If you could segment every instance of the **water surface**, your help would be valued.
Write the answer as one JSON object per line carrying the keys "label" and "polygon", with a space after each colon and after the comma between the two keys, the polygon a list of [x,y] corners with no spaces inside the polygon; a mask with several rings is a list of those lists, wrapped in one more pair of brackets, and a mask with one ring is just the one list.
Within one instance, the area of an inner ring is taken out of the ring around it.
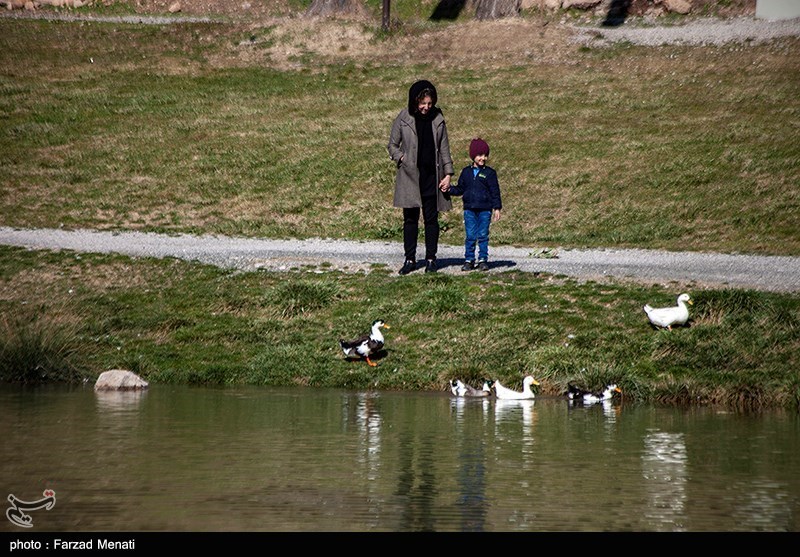
{"label": "water surface", "polygon": [[[142,393],[95,393],[91,387],[0,388],[0,414],[4,428],[0,462],[3,494],[29,501],[40,499],[46,488],[55,491],[55,506],[30,512],[34,531],[272,531],[398,531],[624,531],[628,532],[800,531],[800,420],[795,413],[779,411],[745,415],[704,408],[682,409],[612,404],[573,408],[564,398],[527,401],[456,399],[444,393],[358,392],[308,388],[212,388],[157,385]],[[24,530],[5,519],[0,531]]]}

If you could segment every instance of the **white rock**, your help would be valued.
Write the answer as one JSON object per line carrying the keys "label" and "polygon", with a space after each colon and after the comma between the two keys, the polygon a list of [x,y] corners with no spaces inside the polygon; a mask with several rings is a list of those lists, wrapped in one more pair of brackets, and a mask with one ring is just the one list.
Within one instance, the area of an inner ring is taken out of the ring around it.
{"label": "white rock", "polygon": [[103,372],[98,378],[95,384],[95,390],[134,390],[147,389],[149,384],[136,374],[131,371],[116,369]]}
{"label": "white rock", "polygon": [[690,1],[686,0],[664,0],[663,4],[667,10],[667,11],[680,14],[686,14],[690,13],[692,9],[692,5]]}

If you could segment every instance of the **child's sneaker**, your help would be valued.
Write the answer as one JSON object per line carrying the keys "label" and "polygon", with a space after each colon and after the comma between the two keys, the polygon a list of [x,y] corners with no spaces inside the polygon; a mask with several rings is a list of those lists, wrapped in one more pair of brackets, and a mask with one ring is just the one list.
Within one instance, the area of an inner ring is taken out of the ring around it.
{"label": "child's sneaker", "polygon": [[474,262],[470,260],[466,260],[464,264],[461,269],[463,271],[470,271],[474,269],[475,267]]}
{"label": "child's sneaker", "polygon": [[477,265],[477,269],[481,271],[488,271],[489,269],[488,262],[485,260],[480,260]]}

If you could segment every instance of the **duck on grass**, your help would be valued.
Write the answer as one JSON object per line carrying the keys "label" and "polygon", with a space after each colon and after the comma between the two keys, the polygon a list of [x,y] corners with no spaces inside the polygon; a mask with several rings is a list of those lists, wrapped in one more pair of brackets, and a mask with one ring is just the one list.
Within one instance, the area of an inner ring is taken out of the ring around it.
{"label": "duck on grass", "polygon": [[340,339],[339,343],[344,355],[348,359],[362,359],[366,361],[368,365],[374,367],[378,365],[369,358],[384,348],[385,338],[381,331],[382,328],[391,329],[383,320],[379,319],[374,321],[371,328],[371,332],[349,341]]}
{"label": "duck on grass", "polygon": [[657,328],[665,328],[671,331],[673,326],[682,326],[686,324],[689,318],[689,312],[687,304],[693,304],[689,294],[683,293],[677,297],[677,305],[672,307],[654,308],[650,305],[646,304],[643,309],[652,325]]}

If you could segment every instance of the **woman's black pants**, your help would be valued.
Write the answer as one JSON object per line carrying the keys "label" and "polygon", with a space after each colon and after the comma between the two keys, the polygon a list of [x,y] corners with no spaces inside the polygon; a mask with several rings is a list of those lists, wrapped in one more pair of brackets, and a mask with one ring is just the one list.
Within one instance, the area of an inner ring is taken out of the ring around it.
{"label": "woman's black pants", "polygon": [[435,259],[438,249],[439,231],[437,200],[436,196],[422,198],[422,208],[403,208],[403,231],[405,259],[416,261],[416,255],[419,226],[420,213],[422,213],[424,225],[425,246],[426,250],[425,259]]}

